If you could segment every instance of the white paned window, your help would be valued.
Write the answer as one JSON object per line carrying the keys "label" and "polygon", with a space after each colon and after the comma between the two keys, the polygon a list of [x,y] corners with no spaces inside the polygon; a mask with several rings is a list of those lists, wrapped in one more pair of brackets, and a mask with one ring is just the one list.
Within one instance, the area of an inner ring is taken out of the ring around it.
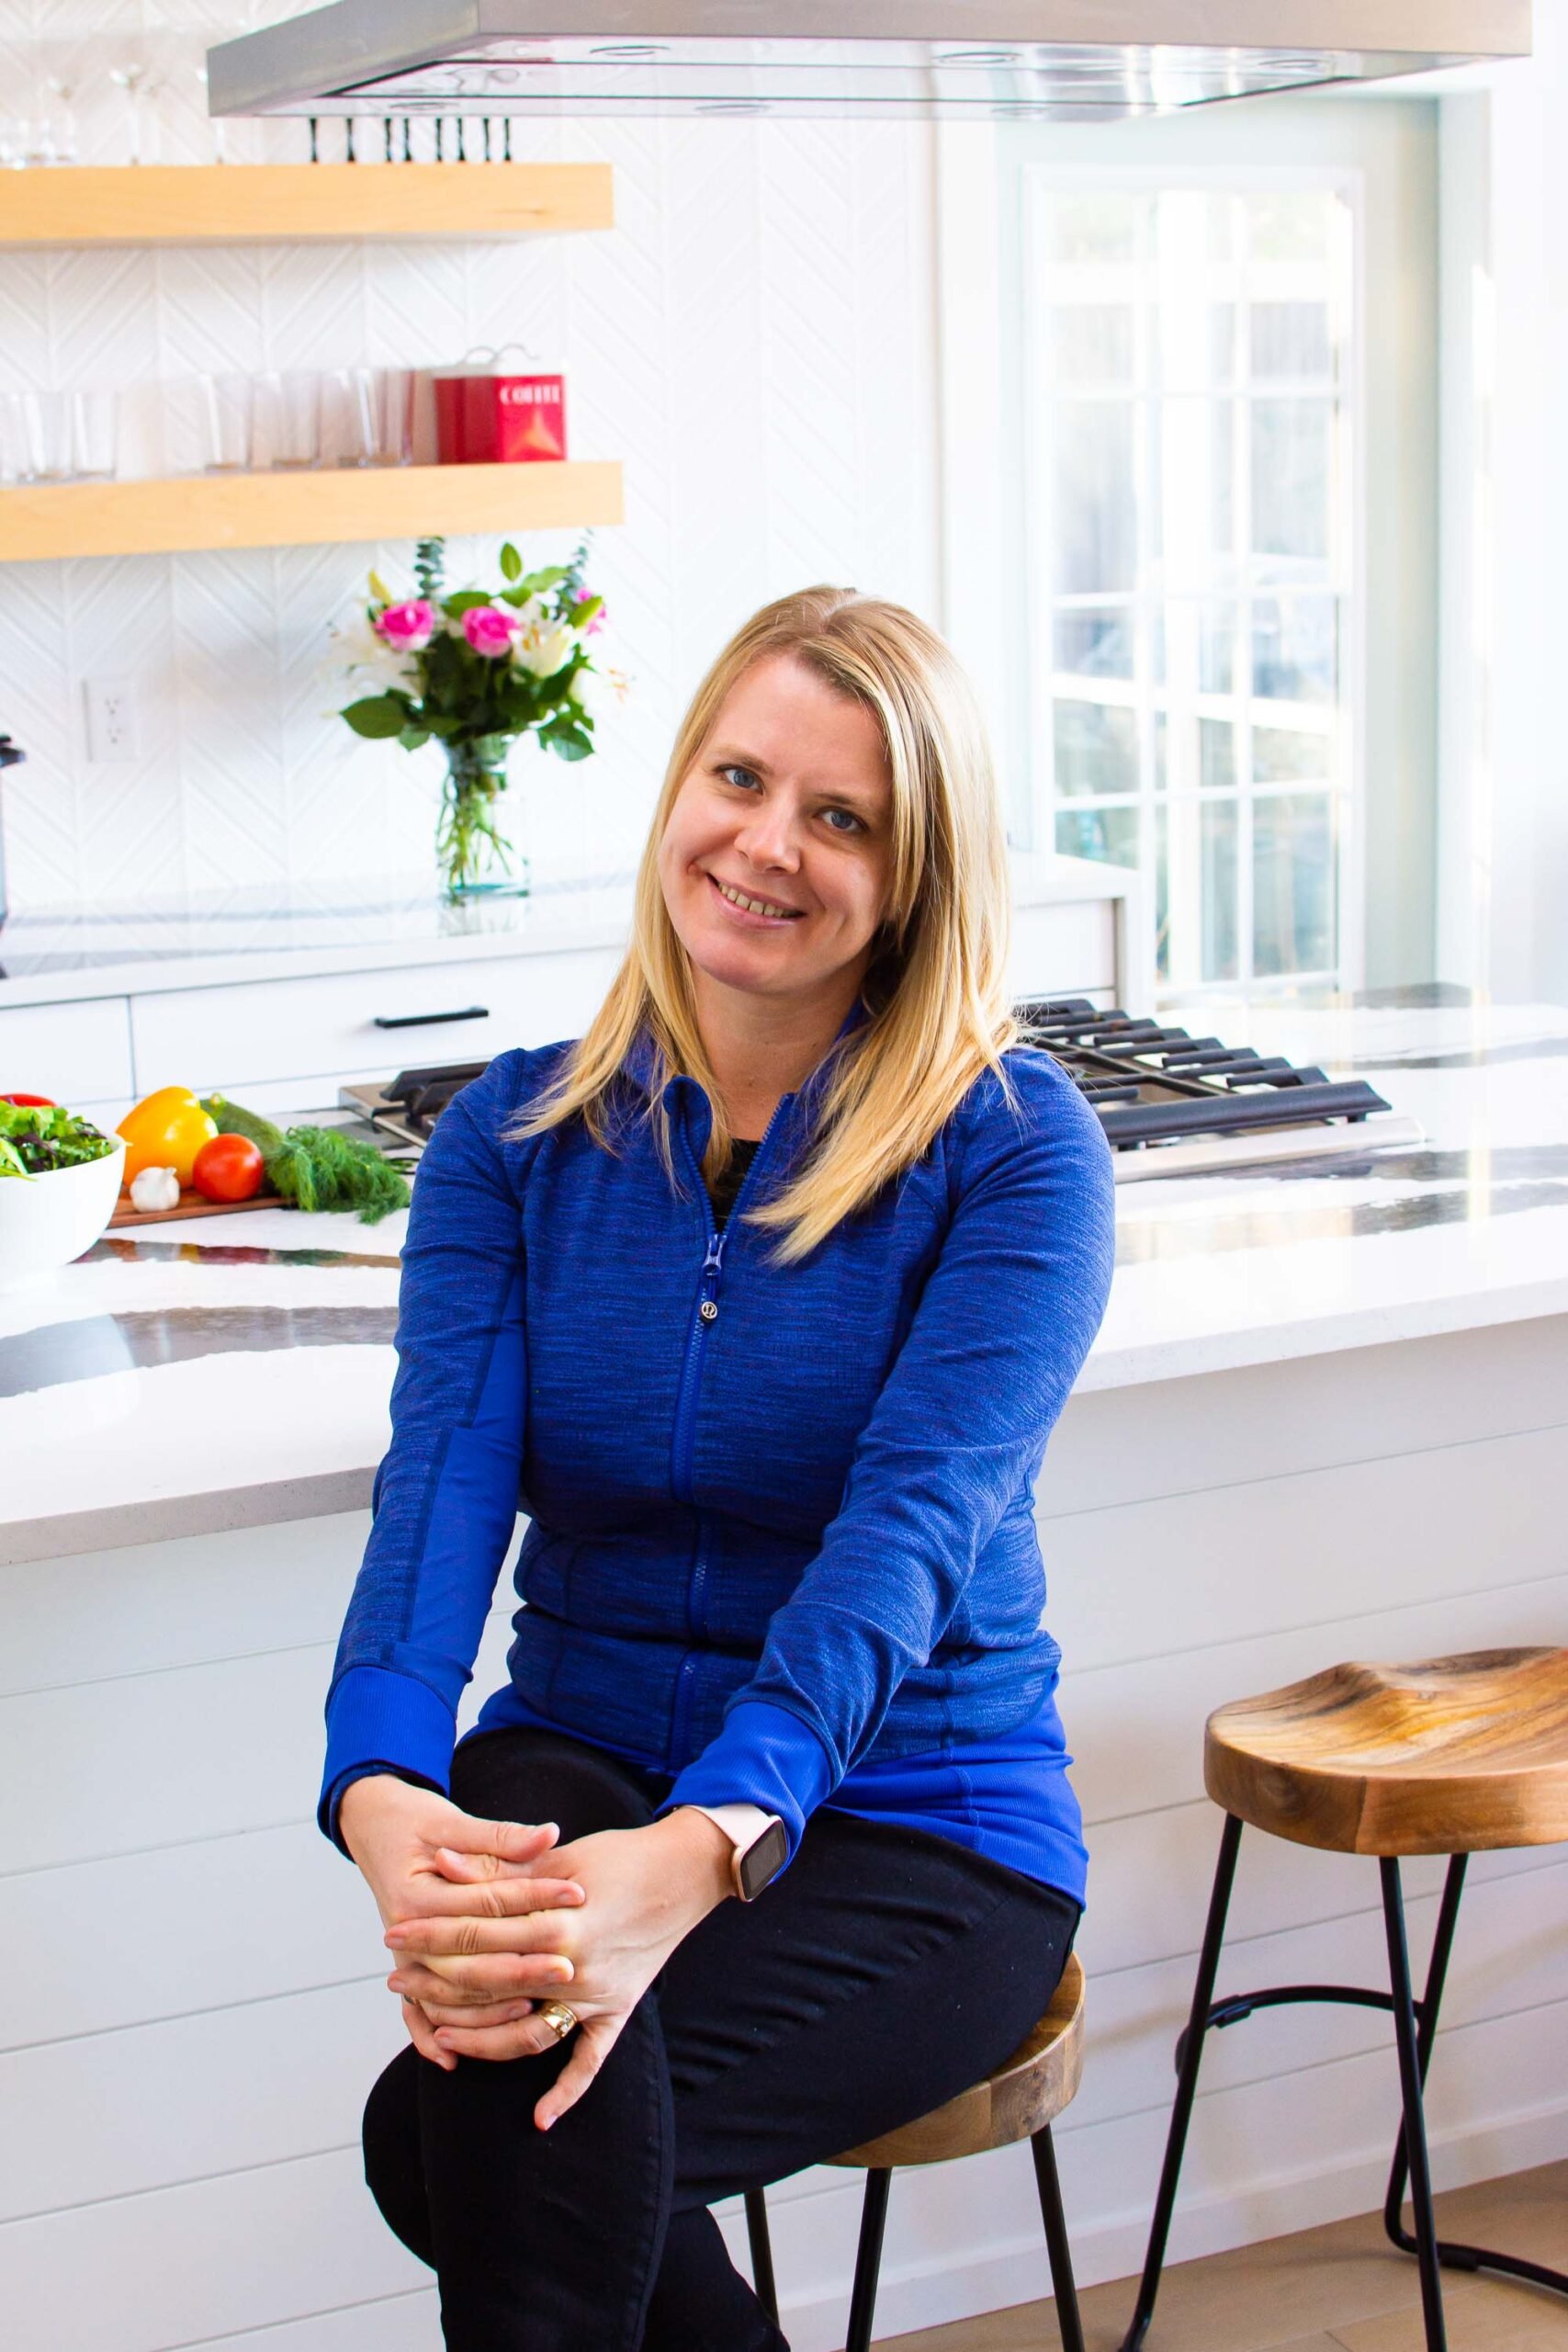
{"label": "white paned window", "polygon": [[1358,526],[1351,458],[1356,213],[1342,187],[1076,187],[1026,173],[1021,258],[1026,298],[1021,361],[1035,841],[1065,854],[1135,866],[1145,875],[1155,970],[1164,990],[1344,978],[1345,853],[1358,815],[1350,696]]}

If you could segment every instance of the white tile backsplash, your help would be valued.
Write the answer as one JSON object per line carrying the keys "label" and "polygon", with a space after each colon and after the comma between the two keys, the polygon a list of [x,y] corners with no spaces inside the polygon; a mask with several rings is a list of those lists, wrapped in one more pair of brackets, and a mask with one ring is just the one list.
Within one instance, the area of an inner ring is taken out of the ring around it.
{"label": "white tile backsplash", "polygon": [[[524,833],[541,874],[625,869],[635,856],[682,702],[730,629],[765,599],[818,580],[850,582],[936,613],[934,379],[930,344],[930,131],[923,127],[658,121],[515,127],[514,154],[612,164],[618,227],[604,234],[403,246],[378,243],[0,254],[0,388],[114,382],[125,389],[124,470],[149,473],[178,462],[179,381],[223,368],[442,363],[476,344],[520,343],[567,374],[571,454],[624,464],[627,520],[597,537],[591,574],[613,607],[613,660],[634,678],[631,697],[601,722],[601,752],[574,768],[523,751]],[[0,723],[29,753],[0,787],[12,907],[415,869],[427,860],[441,775],[438,754],[356,742],[340,722],[323,665],[330,623],[351,616],[369,565],[406,579],[412,547],[390,544],[0,566]],[[156,62],[156,158],[209,161],[213,151],[194,69],[206,40],[286,12],[213,0],[0,0],[0,73],[19,91],[47,57],[76,60],[83,161],[124,161],[128,116],[107,66],[137,45]],[[81,682],[124,673],[138,688],[139,760],[115,768],[86,762]],[[235,125],[236,155],[303,156],[302,124]],[[493,563],[494,540],[453,546],[453,575]],[[536,534],[525,551],[542,560],[570,548],[575,534]]]}

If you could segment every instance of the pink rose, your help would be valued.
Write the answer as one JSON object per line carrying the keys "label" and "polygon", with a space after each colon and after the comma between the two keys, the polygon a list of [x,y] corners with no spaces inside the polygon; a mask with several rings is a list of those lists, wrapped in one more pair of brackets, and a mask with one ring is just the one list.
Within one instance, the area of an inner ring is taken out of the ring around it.
{"label": "pink rose", "polygon": [[418,652],[429,643],[435,626],[434,612],[429,600],[417,599],[389,606],[378,616],[376,626],[389,645],[400,652]]}
{"label": "pink rose", "polygon": [[510,653],[519,627],[516,616],[493,605],[468,608],[462,616],[462,627],[468,643],[474,651],[488,658],[503,658]]}

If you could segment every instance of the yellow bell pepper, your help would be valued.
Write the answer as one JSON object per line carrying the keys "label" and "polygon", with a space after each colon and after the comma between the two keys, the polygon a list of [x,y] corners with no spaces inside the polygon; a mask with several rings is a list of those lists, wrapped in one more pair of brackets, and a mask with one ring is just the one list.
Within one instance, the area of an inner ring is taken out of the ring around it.
{"label": "yellow bell pepper", "polygon": [[140,1170],[148,1167],[173,1167],[183,1187],[191,1186],[194,1162],[202,1147],[219,1132],[216,1124],[189,1089],[165,1086],[142,1100],[119,1122],[117,1132],[128,1144],[122,1182],[129,1186]]}

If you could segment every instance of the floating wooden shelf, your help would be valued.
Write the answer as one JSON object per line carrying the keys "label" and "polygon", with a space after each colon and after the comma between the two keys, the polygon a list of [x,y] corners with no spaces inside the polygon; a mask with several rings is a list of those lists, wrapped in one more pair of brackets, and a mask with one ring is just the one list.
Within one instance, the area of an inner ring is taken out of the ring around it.
{"label": "floating wooden shelf", "polygon": [[445,164],[71,167],[0,172],[0,246],[174,244],[371,238],[502,237],[515,233],[607,229],[614,225],[613,174],[608,164]]}
{"label": "floating wooden shelf", "polygon": [[370,540],[618,524],[623,518],[622,470],[616,462],[570,462],[310,470],[12,487],[0,491],[0,561]]}

